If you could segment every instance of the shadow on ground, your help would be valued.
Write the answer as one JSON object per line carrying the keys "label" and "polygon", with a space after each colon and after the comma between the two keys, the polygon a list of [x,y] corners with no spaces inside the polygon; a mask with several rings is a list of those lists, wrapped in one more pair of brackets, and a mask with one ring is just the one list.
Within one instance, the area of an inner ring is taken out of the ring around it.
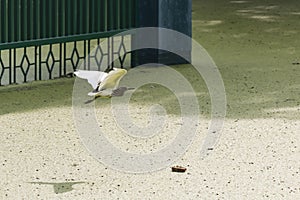
{"label": "shadow on ground", "polygon": [[4,114],[16,112],[23,112],[37,109],[41,109],[49,107],[56,107],[71,106],[72,100],[72,94],[73,84],[74,80],[72,79],[63,78],[63,79],[52,80],[48,81],[38,81],[24,84],[20,85],[16,85],[4,86],[0,87],[0,108],[1,106],[0,114]]}
{"label": "shadow on ground", "polygon": [[28,182],[32,184],[47,185],[53,186],[54,192],[54,193],[58,194],[60,193],[64,193],[72,191],[74,189],[73,186],[73,185],[85,183],[86,182]]}
{"label": "shadow on ground", "polygon": [[[242,118],[275,118],[280,117],[294,119],[300,119],[300,82],[299,78],[300,72],[300,1],[267,0],[261,1],[220,1],[216,0],[208,1],[193,1],[193,38],[204,47],[215,61],[222,75],[226,89],[227,101],[227,117],[235,119]],[[15,112],[21,112],[48,107],[72,106],[72,99],[73,79],[60,79],[60,80],[37,82],[16,86],[0,87],[0,114]],[[180,113],[176,99],[166,88],[156,88],[145,86],[137,91],[133,96],[132,102],[138,104],[145,104],[158,103],[166,107],[167,112],[174,114]],[[173,67],[186,76],[197,93],[202,115],[210,117],[210,101],[206,86],[201,77],[197,76],[195,70],[187,64]],[[109,104],[110,99],[96,99],[103,104]]]}

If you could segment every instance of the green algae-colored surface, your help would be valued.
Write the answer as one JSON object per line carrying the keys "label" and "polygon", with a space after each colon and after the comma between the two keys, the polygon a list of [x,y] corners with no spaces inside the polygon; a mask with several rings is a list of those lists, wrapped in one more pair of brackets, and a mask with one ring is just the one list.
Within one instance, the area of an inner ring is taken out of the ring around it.
{"label": "green algae-colored surface", "polygon": [[50,107],[71,106],[72,104],[72,99],[73,79],[62,78],[64,79],[60,79],[45,81],[39,81],[17,85],[13,85],[5,86],[0,87],[0,105],[1,107],[0,114],[3,114],[15,112],[21,112]]}
{"label": "green algae-colored surface", "polygon": [[[209,53],[217,64],[224,80],[226,91],[228,107],[227,117],[237,118],[270,117],[275,117],[300,118],[299,110],[300,94],[300,65],[296,64],[300,59],[300,14],[298,10],[300,3],[299,1],[280,1],[276,0],[252,1],[221,1],[216,0],[208,1],[200,0],[193,3],[193,36]],[[281,109],[284,111],[278,113],[267,110]]]}
{"label": "green algae-colored surface", "polygon": [[[222,75],[226,91],[228,108],[227,113],[228,118],[240,118],[281,117],[295,119],[300,119],[299,109],[300,97],[300,50],[300,14],[298,10],[300,6],[300,1],[267,0],[259,1],[228,1],[214,0],[208,1],[198,0],[193,2],[193,38],[204,47],[215,61]],[[0,114],[15,112],[22,112],[47,107],[72,106],[72,100],[73,78],[65,79],[42,81],[17,85],[0,87]],[[178,105],[175,98],[163,98],[162,93],[169,93],[166,88],[157,87],[156,93],[150,93],[152,88],[145,86],[137,91],[133,96],[132,102],[145,104],[158,103],[164,106],[169,113],[179,114]],[[210,101],[206,87],[202,79],[194,75],[196,71],[188,65],[172,66],[188,78],[197,93],[202,115],[209,117],[210,113]],[[97,102],[108,104],[110,99],[97,99]]]}

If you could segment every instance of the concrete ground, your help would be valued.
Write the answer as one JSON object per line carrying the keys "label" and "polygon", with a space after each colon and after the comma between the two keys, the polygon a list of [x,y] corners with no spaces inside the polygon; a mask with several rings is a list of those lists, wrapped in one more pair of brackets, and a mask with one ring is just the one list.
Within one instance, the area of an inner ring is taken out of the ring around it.
{"label": "concrete ground", "polygon": [[[0,155],[0,198],[5,199],[300,199],[300,104],[300,55],[300,2],[295,0],[286,1],[274,0],[235,1],[225,0],[193,0],[193,38],[203,46],[215,61],[221,73],[225,85],[227,100],[227,114],[222,132],[217,144],[206,159],[199,159],[199,150],[206,135],[211,111],[209,95],[203,80],[195,75],[195,70],[189,66],[174,66],[173,68],[188,78],[196,93],[199,102],[200,112],[196,135],[186,153],[171,165],[163,169],[149,173],[128,173],[111,168],[95,159],[82,143],[73,118],[72,101],[73,78],[29,83],[22,85],[0,87]],[[133,121],[142,126],[148,123],[148,107],[154,103],[164,106],[171,121],[160,139],[161,143],[157,143],[155,138],[150,138],[149,142],[134,140],[119,134],[110,115],[110,99],[99,99],[95,101],[96,115],[111,142],[125,151],[149,153],[162,147],[176,136],[173,130],[177,128],[180,111],[172,94],[159,86],[150,84],[143,87],[133,94],[131,104]],[[175,173],[169,168],[174,165],[180,165],[187,168],[186,173]]]}

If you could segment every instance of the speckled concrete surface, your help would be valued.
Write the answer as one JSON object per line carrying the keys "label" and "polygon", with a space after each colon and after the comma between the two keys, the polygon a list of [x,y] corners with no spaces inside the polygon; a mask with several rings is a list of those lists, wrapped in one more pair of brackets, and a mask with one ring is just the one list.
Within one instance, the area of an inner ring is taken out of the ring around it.
{"label": "speckled concrete surface", "polygon": [[129,174],[113,170],[100,163],[90,156],[80,141],[78,134],[74,127],[71,108],[53,108],[37,111],[15,114],[0,115],[1,125],[0,139],[3,141],[0,148],[1,154],[1,198],[6,199],[175,199],[265,199],[298,199],[300,192],[299,137],[300,123],[296,120],[274,119],[226,120],[223,133],[218,145],[212,154],[203,160],[199,160],[199,148],[202,144],[203,138],[207,123],[203,123],[198,129],[199,133],[192,145],[184,156],[175,163],[187,167],[187,172],[182,174],[171,172],[170,168],[147,174]]}
{"label": "speckled concrete surface", "polygon": [[[72,109],[72,95],[73,79],[65,79],[2,87],[0,89],[0,199],[153,199],[300,199],[300,133],[300,84],[299,80],[300,68],[300,41],[299,37],[300,9],[300,1],[261,0],[245,1],[194,0],[193,5],[193,38],[205,47],[215,61],[223,77],[226,90],[228,109],[223,131],[218,144],[211,154],[203,160],[199,160],[199,151],[206,133],[210,111],[210,102],[205,84],[195,75],[195,71],[186,66],[175,66],[174,68],[188,77],[197,93],[201,115],[196,138],[184,156],[174,163],[188,168],[184,174],[172,173],[169,167],[160,171],[143,174],[130,174],[114,170],[100,163],[90,155],[82,144],[74,124]],[[134,98],[133,111],[138,123],[143,123],[144,113],[141,108],[149,106],[162,95],[144,91],[137,94]],[[173,107],[169,98],[161,98],[159,102],[172,116],[175,121],[178,117],[178,108]],[[97,111],[100,116],[102,112],[109,113],[109,99],[102,99],[96,102]],[[118,141],[117,135],[111,134],[110,140],[122,145],[122,140]],[[129,147],[123,146],[131,151],[140,151],[135,146]],[[144,152],[154,147],[150,145]]]}

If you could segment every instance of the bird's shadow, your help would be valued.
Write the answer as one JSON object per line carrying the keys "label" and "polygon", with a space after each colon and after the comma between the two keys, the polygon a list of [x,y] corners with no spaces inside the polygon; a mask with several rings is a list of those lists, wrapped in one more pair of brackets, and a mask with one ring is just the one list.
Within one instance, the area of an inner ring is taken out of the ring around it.
{"label": "bird's shadow", "polygon": [[32,184],[47,185],[52,185],[54,189],[54,191],[56,194],[69,192],[73,190],[75,188],[71,187],[76,184],[80,184],[85,183],[87,182],[80,181],[76,182],[27,182]]}

